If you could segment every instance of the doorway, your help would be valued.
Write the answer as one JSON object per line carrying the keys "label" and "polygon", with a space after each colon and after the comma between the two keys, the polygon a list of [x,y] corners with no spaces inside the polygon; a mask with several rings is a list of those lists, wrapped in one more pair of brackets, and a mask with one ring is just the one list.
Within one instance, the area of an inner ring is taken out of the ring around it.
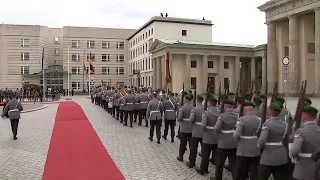
{"label": "doorway", "polygon": [[213,93],[215,93],[215,77],[208,77],[208,92]]}

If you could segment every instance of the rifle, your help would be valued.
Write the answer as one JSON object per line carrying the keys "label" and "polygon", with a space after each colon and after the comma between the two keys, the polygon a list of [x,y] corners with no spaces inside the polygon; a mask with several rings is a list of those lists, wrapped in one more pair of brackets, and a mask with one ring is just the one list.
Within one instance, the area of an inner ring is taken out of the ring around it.
{"label": "rifle", "polygon": [[238,82],[236,91],[235,98],[234,100],[237,101],[239,92],[240,84],[240,82]]}
{"label": "rifle", "polygon": [[253,95],[253,88],[255,83],[254,79],[251,84],[250,91],[250,95],[248,100],[250,100],[251,102]]}
{"label": "rifle", "polygon": [[278,95],[277,88],[278,90],[278,82],[275,82],[275,83],[272,96],[270,103],[270,105],[273,101],[274,102]]}
{"label": "rifle", "polygon": [[[242,95],[241,99],[242,97],[242,102],[240,106],[239,117],[243,116],[244,112],[244,105],[247,98],[246,99],[246,95],[245,90],[240,91],[243,92],[241,93]],[[243,88],[244,90],[244,87]]]}
{"label": "rifle", "polygon": [[218,101],[218,105],[220,105],[221,99],[221,81],[219,84],[219,90]]}
{"label": "rifle", "polygon": [[302,110],[304,102],[305,94],[306,92],[307,80],[303,81],[302,82],[302,83],[299,97],[296,111],[294,118],[295,126],[294,131],[295,133],[297,129],[300,128],[302,115]]}
{"label": "rifle", "polygon": [[[267,116],[267,104],[268,98],[266,98],[268,97],[264,98],[262,109],[262,111],[261,122],[260,122],[258,130],[256,136],[260,136],[260,135],[262,128],[263,124],[266,122]],[[268,82],[266,82],[265,92],[266,96],[268,92]]]}
{"label": "rifle", "polygon": [[194,90],[193,103],[194,108],[196,105],[196,101],[197,103],[196,99],[197,101],[196,94],[196,89]]}
{"label": "rifle", "polygon": [[207,111],[207,105],[209,97],[209,85],[207,85],[207,89],[205,98],[204,107],[204,111]]}
{"label": "rifle", "polygon": [[182,93],[180,102],[180,106],[181,108],[184,104],[184,91],[185,93],[184,88],[184,84],[183,82]]}
{"label": "rifle", "polygon": [[[229,88],[226,88],[223,95],[222,94],[222,99],[220,107],[220,113],[224,113],[224,108],[225,100],[228,98],[229,94]],[[229,86],[230,85],[226,86],[229,87]]]}

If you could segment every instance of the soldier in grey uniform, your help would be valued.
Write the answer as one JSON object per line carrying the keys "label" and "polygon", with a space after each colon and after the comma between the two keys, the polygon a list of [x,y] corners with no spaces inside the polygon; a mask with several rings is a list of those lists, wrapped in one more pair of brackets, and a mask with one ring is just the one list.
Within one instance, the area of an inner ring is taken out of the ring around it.
{"label": "soldier in grey uniform", "polygon": [[162,94],[160,96],[160,100],[163,102],[168,99],[167,95],[165,90],[161,90]]}
{"label": "soldier in grey uniform", "polygon": [[264,149],[261,155],[258,176],[258,180],[268,180],[271,174],[272,174],[275,180],[279,180],[286,179],[287,173],[288,155],[287,145],[288,143],[288,134],[287,130],[289,125],[284,121],[279,118],[280,111],[281,113],[281,108],[279,104],[275,102],[270,104],[268,111],[268,115],[269,119],[263,124],[261,133],[257,143],[259,147]]}
{"label": "soldier in grey uniform", "polygon": [[22,110],[23,112],[23,107],[16,97],[16,95],[14,94],[12,94],[12,100],[9,101],[4,108],[3,112],[1,116],[2,118],[6,116],[8,116],[11,122],[11,127],[13,135],[13,140],[16,140],[17,138],[18,127],[19,123],[19,119],[21,118],[20,113]]}
{"label": "soldier in grey uniform", "polygon": [[189,120],[190,115],[193,107],[193,105],[191,102],[193,98],[189,95],[186,95],[184,105],[180,107],[177,120],[180,122],[180,130],[179,135],[180,139],[179,156],[176,158],[180,161],[183,161],[183,156],[186,150],[186,147],[189,142],[189,150],[191,145],[192,132],[193,126]]}
{"label": "soldier in grey uniform", "polygon": [[201,127],[203,131],[202,150],[202,157],[201,161],[200,168],[197,167],[195,168],[197,172],[203,175],[208,173],[209,157],[212,152],[213,159],[216,159],[216,152],[218,141],[219,138],[217,133],[214,131],[214,127],[218,118],[220,113],[217,109],[216,106],[218,101],[215,97],[210,97],[208,101],[209,103],[209,109],[202,114],[202,122]]}
{"label": "soldier in grey uniform", "polygon": [[130,120],[130,127],[132,127],[133,121],[133,115],[135,100],[134,102],[134,97],[131,93],[131,90],[128,90],[127,93],[128,94],[124,99],[124,126],[127,126],[128,117]]}
{"label": "soldier in grey uniform", "polygon": [[[111,88],[108,93],[107,97],[108,105],[107,103],[108,109],[109,114],[113,115],[114,118],[113,110],[113,94],[115,93],[112,88]],[[110,103],[112,106],[109,106],[109,102]]]}
{"label": "soldier in grey uniform", "polygon": [[102,92],[101,101],[101,105],[103,109],[105,109],[106,103],[106,92],[104,89]]}
{"label": "soldier in grey uniform", "polygon": [[297,180],[314,180],[314,174],[316,163],[311,160],[312,153],[320,149],[320,127],[316,124],[315,119],[317,115],[318,111],[317,109],[309,105],[310,106],[304,106],[302,112],[302,127],[297,130],[294,137],[294,143],[290,146],[289,151],[290,157],[295,161],[295,165],[293,174],[293,178]]}
{"label": "soldier in grey uniform", "polygon": [[99,107],[101,104],[102,91],[101,88],[98,88],[96,94],[96,103]]}
{"label": "soldier in grey uniform", "polygon": [[235,180],[246,180],[249,171],[250,176],[250,180],[258,180],[258,168],[260,157],[260,153],[261,155],[260,149],[257,145],[257,141],[258,139],[257,135],[261,122],[261,118],[256,115],[256,107],[254,103],[250,101],[244,101],[244,116],[240,117],[236,125],[236,129],[233,135],[237,142],[237,152],[235,173]]}
{"label": "soldier in grey uniform", "polygon": [[235,169],[237,145],[235,140],[233,137],[234,129],[236,124],[238,120],[238,113],[233,109],[235,104],[234,100],[226,99],[224,103],[225,105],[225,112],[221,114],[220,115],[214,128],[214,129],[218,134],[219,132],[219,138],[217,152],[217,157],[215,173],[215,177],[212,177],[209,179],[214,180],[222,180],[222,177],[224,165],[226,158],[228,158],[231,169],[230,169],[232,173],[232,177],[235,178],[235,173],[234,169]]}
{"label": "soldier in grey uniform", "polygon": [[148,95],[145,89],[142,89],[142,93],[140,94],[139,95],[140,109],[139,116],[139,120],[138,125],[141,125],[142,123],[142,119],[145,119],[145,127],[148,127],[148,122],[146,116],[147,109],[149,101]]}
{"label": "soldier in grey uniform", "polygon": [[91,102],[94,103],[95,97],[94,99],[95,92],[92,88],[90,94],[91,98]]}
{"label": "soldier in grey uniform", "polygon": [[260,106],[262,102],[262,101],[260,97],[261,96],[256,96],[253,98],[254,106],[255,104],[254,115],[255,115],[259,117],[261,117],[262,113],[261,108],[260,110]]}
{"label": "soldier in grey uniform", "polygon": [[150,133],[149,140],[152,141],[153,141],[154,132],[154,128],[156,128],[157,143],[160,144],[161,134],[162,115],[163,111],[163,103],[158,99],[158,95],[159,94],[155,93],[153,95],[153,100],[152,100],[148,103],[147,112],[146,114],[147,118],[150,122]]}
{"label": "soldier in grey uniform", "polygon": [[119,95],[118,90],[115,90],[115,92],[112,97],[113,107],[112,112],[113,110],[113,117],[117,118],[115,119],[118,120],[119,120],[120,108],[119,110],[120,106],[121,97],[120,94]]}
{"label": "soldier in grey uniform", "polygon": [[133,115],[134,117],[134,122],[136,123],[139,116],[140,108],[140,104],[139,95],[141,94],[136,94],[134,97],[134,102],[135,102]]}
{"label": "soldier in grey uniform", "polygon": [[196,107],[193,108],[190,115],[189,120],[190,122],[193,126],[190,150],[189,160],[190,161],[186,163],[187,166],[191,168],[195,166],[196,158],[198,152],[197,151],[199,143],[202,144],[203,132],[201,128],[202,122],[201,124],[202,119],[202,115],[204,111],[204,107],[202,103],[204,99],[201,95],[197,95],[196,100]]}
{"label": "soldier in grey uniform", "polygon": [[119,111],[120,123],[123,123],[124,119],[124,106],[125,108],[124,101],[124,97],[122,97],[119,102],[120,104]]}
{"label": "soldier in grey uniform", "polygon": [[164,133],[162,137],[165,139],[167,139],[168,131],[169,131],[169,127],[170,125],[171,137],[171,142],[174,142],[175,133],[175,129],[174,129],[176,122],[176,115],[177,107],[176,100],[173,96],[175,95],[171,92],[169,94],[169,98],[163,102],[164,110],[164,114],[165,126]]}

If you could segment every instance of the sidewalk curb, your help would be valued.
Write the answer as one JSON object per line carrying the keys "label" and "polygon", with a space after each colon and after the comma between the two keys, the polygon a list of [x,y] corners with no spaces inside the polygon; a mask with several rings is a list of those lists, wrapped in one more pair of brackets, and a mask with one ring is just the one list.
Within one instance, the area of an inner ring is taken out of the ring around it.
{"label": "sidewalk curb", "polygon": [[48,105],[44,105],[44,106],[37,108],[23,111],[20,112],[23,113],[32,112],[44,109],[48,107]]}

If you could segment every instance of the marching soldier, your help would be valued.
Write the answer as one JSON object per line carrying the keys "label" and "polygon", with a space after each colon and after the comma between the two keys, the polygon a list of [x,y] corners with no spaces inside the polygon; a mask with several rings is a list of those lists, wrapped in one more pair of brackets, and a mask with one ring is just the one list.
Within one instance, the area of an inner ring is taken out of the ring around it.
{"label": "marching soldier", "polygon": [[165,90],[161,90],[160,100],[163,102],[168,99],[166,93],[166,91]]}
{"label": "marching soldier", "polygon": [[115,92],[112,97],[113,107],[112,112],[113,110],[113,117],[117,118],[115,119],[118,120],[119,120],[120,109],[118,108],[120,108],[120,104],[121,98],[119,92],[118,94],[118,90],[115,90]]}
{"label": "marching soldier", "polygon": [[243,100],[244,98],[240,96],[236,99],[236,108],[233,110],[239,114],[240,112],[241,105],[243,102]]}
{"label": "marching soldier", "polygon": [[174,142],[175,132],[174,125],[175,127],[176,121],[176,115],[177,107],[176,100],[173,96],[175,95],[171,92],[169,94],[169,99],[165,100],[163,103],[164,109],[164,113],[165,125],[164,134],[162,137],[165,139],[167,139],[168,131],[169,131],[169,127],[170,125],[171,137],[171,142]]}
{"label": "marching soldier", "polygon": [[210,97],[208,101],[209,101],[209,110],[205,111],[202,115],[202,123],[201,127],[203,131],[202,150],[202,157],[201,161],[200,168],[197,167],[195,168],[197,172],[203,175],[208,173],[209,157],[212,152],[213,159],[216,159],[216,150],[218,142],[218,134],[214,131],[214,127],[218,118],[220,113],[217,109],[216,106],[218,101],[215,97]]}
{"label": "marching soldier", "polygon": [[197,95],[196,99],[197,101],[196,107],[193,108],[191,112],[189,120],[191,124],[193,124],[192,136],[191,143],[191,147],[190,151],[189,162],[186,163],[187,166],[191,168],[195,166],[195,164],[197,153],[198,145],[202,143],[203,133],[201,128],[202,122],[201,124],[202,119],[202,115],[204,111],[204,107],[202,103],[204,99],[201,95]]}
{"label": "marching soldier", "polygon": [[95,98],[94,97],[95,93],[94,90],[91,90],[90,94],[91,98],[91,102],[94,103]]}
{"label": "marching soldier", "polygon": [[97,89],[96,98],[96,103],[99,107],[101,104],[101,99],[102,93],[100,88]]}
{"label": "marching soldier", "polygon": [[235,177],[235,173],[234,169],[236,161],[236,154],[237,148],[236,150],[237,145],[236,142],[233,137],[234,129],[236,124],[238,120],[239,114],[233,109],[235,104],[234,100],[226,99],[224,103],[225,107],[225,112],[221,114],[220,115],[214,128],[214,129],[218,134],[219,132],[219,138],[217,152],[217,157],[215,173],[215,177],[212,177],[209,179],[214,180],[222,180],[222,177],[224,165],[226,158],[228,158],[231,169],[233,180]]}
{"label": "marching soldier", "polygon": [[254,111],[254,115],[259,116],[257,117],[261,117],[262,116],[262,112],[261,111],[260,106],[262,103],[262,101],[260,97],[259,96],[255,96],[253,99],[254,104],[255,106]]}
{"label": "marching soldier", "polygon": [[150,122],[150,133],[149,140],[152,141],[153,141],[154,131],[155,126],[156,128],[157,143],[160,144],[161,134],[162,115],[163,111],[163,106],[162,102],[158,99],[158,95],[159,94],[155,93],[153,95],[153,100],[149,102],[146,115]]}
{"label": "marching soldier", "polygon": [[184,96],[185,100],[184,105],[180,107],[178,115],[178,118],[177,118],[180,123],[180,133],[179,135],[180,139],[179,156],[176,158],[180,161],[183,161],[183,156],[186,150],[186,147],[189,142],[189,149],[192,149],[190,148],[191,144],[192,132],[193,127],[189,119],[193,106],[193,105],[191,102],[193,98],[189,95]]}
{"label": "marching soldier", "polygon": [[119,112],[120,119],[120,123],[123,123],[124,119],[124,106],[125,108],[124,101],[124,97],[122,97],[119,102],[120,103]]}
{"label": "marching soldier", "polygon": [[133,121],[133,116],[134,106],[135,100],[134,102],[134,97],[131,93],[131,90],[129,90],[127,91],[128,95],[124,98],[124,126],[127,126],[128,117],[130,120],[130,127],[132,127]]}
{"label": "marching soldier", "polygon": [[142,94],[139,94],[139,99],[140,105],[139,120],[138,125],[141,125],[142,123],[142,119],[145,119],[145,127],[148,127],[148,122],[146,116],[147,109],[149,101],[148,94],[147,94],[145,89],[142,89]]}
{"label": "marching soldier", "polygon": [[140,104],[139,97],[140,94],[136,94],[134,97],[134,103],[135,101],[134,108],[134,122],[136,123],[137,122],[137,118],[139,117],[140,108]]}
{"label": "marching soldier", "polygon": [[101,106],[104,110],[105,109],[106,103],[106,91],[104,90],[102,91],[101,102]]}
{"label": "marching soldier", "polygon": [[250,101],[244,101],[244,116],[240,117],[236,125],[236,129],[234,135],[233,135],[237,142],[237,151],[235,176],[235,180],[246,180],[249,171],[251,180],[258,180],[258,168],[260,156],[261,152],[259,146],[258,148],[257,143],[258,137],[255,135],[258,133],[261,121],[261,118],[256,115],[256,108],[255,104]]}
{"label": "marching soldier", "polygon": [[268,180],[271,174],[273,175],[274,179],[286,179],[288,159],[288,152],[286,147],[288,136],[288,131],[287,133],[288,125],[286,122],[281,120],[279,117],[280,111],[281,113],[281,108],[279,104],[275,102],[270,104],[268,111],[268,115],[269,119],[263,124],[261,133],[257,143],[259,148],[263,148],[260,161],[258,176],[258,180]]}
{"label": "marching soldier", "polygon": [[304,106],[302,112],[302,127],[297,130],[294,137],[294,141],[292,145],[289,150],[290,157],[296,161],[293,174],[293,178],[297,180],[314,180],[315,169],[316,163],[311,160],[312,153],[320,149],[320,127],[316,124],[315,119],[317,115],[318,111],[317,109],[311,106]]}
{"label": "marching soldier", "polygon": [[113,98],[112,98],[114,93],[116,93],[112,90],[114,89],[110,89],[108,93],[108,110],[109,114],[110,114],[114,115],[112,113],[113,111],[112,112],[113,106]]}

